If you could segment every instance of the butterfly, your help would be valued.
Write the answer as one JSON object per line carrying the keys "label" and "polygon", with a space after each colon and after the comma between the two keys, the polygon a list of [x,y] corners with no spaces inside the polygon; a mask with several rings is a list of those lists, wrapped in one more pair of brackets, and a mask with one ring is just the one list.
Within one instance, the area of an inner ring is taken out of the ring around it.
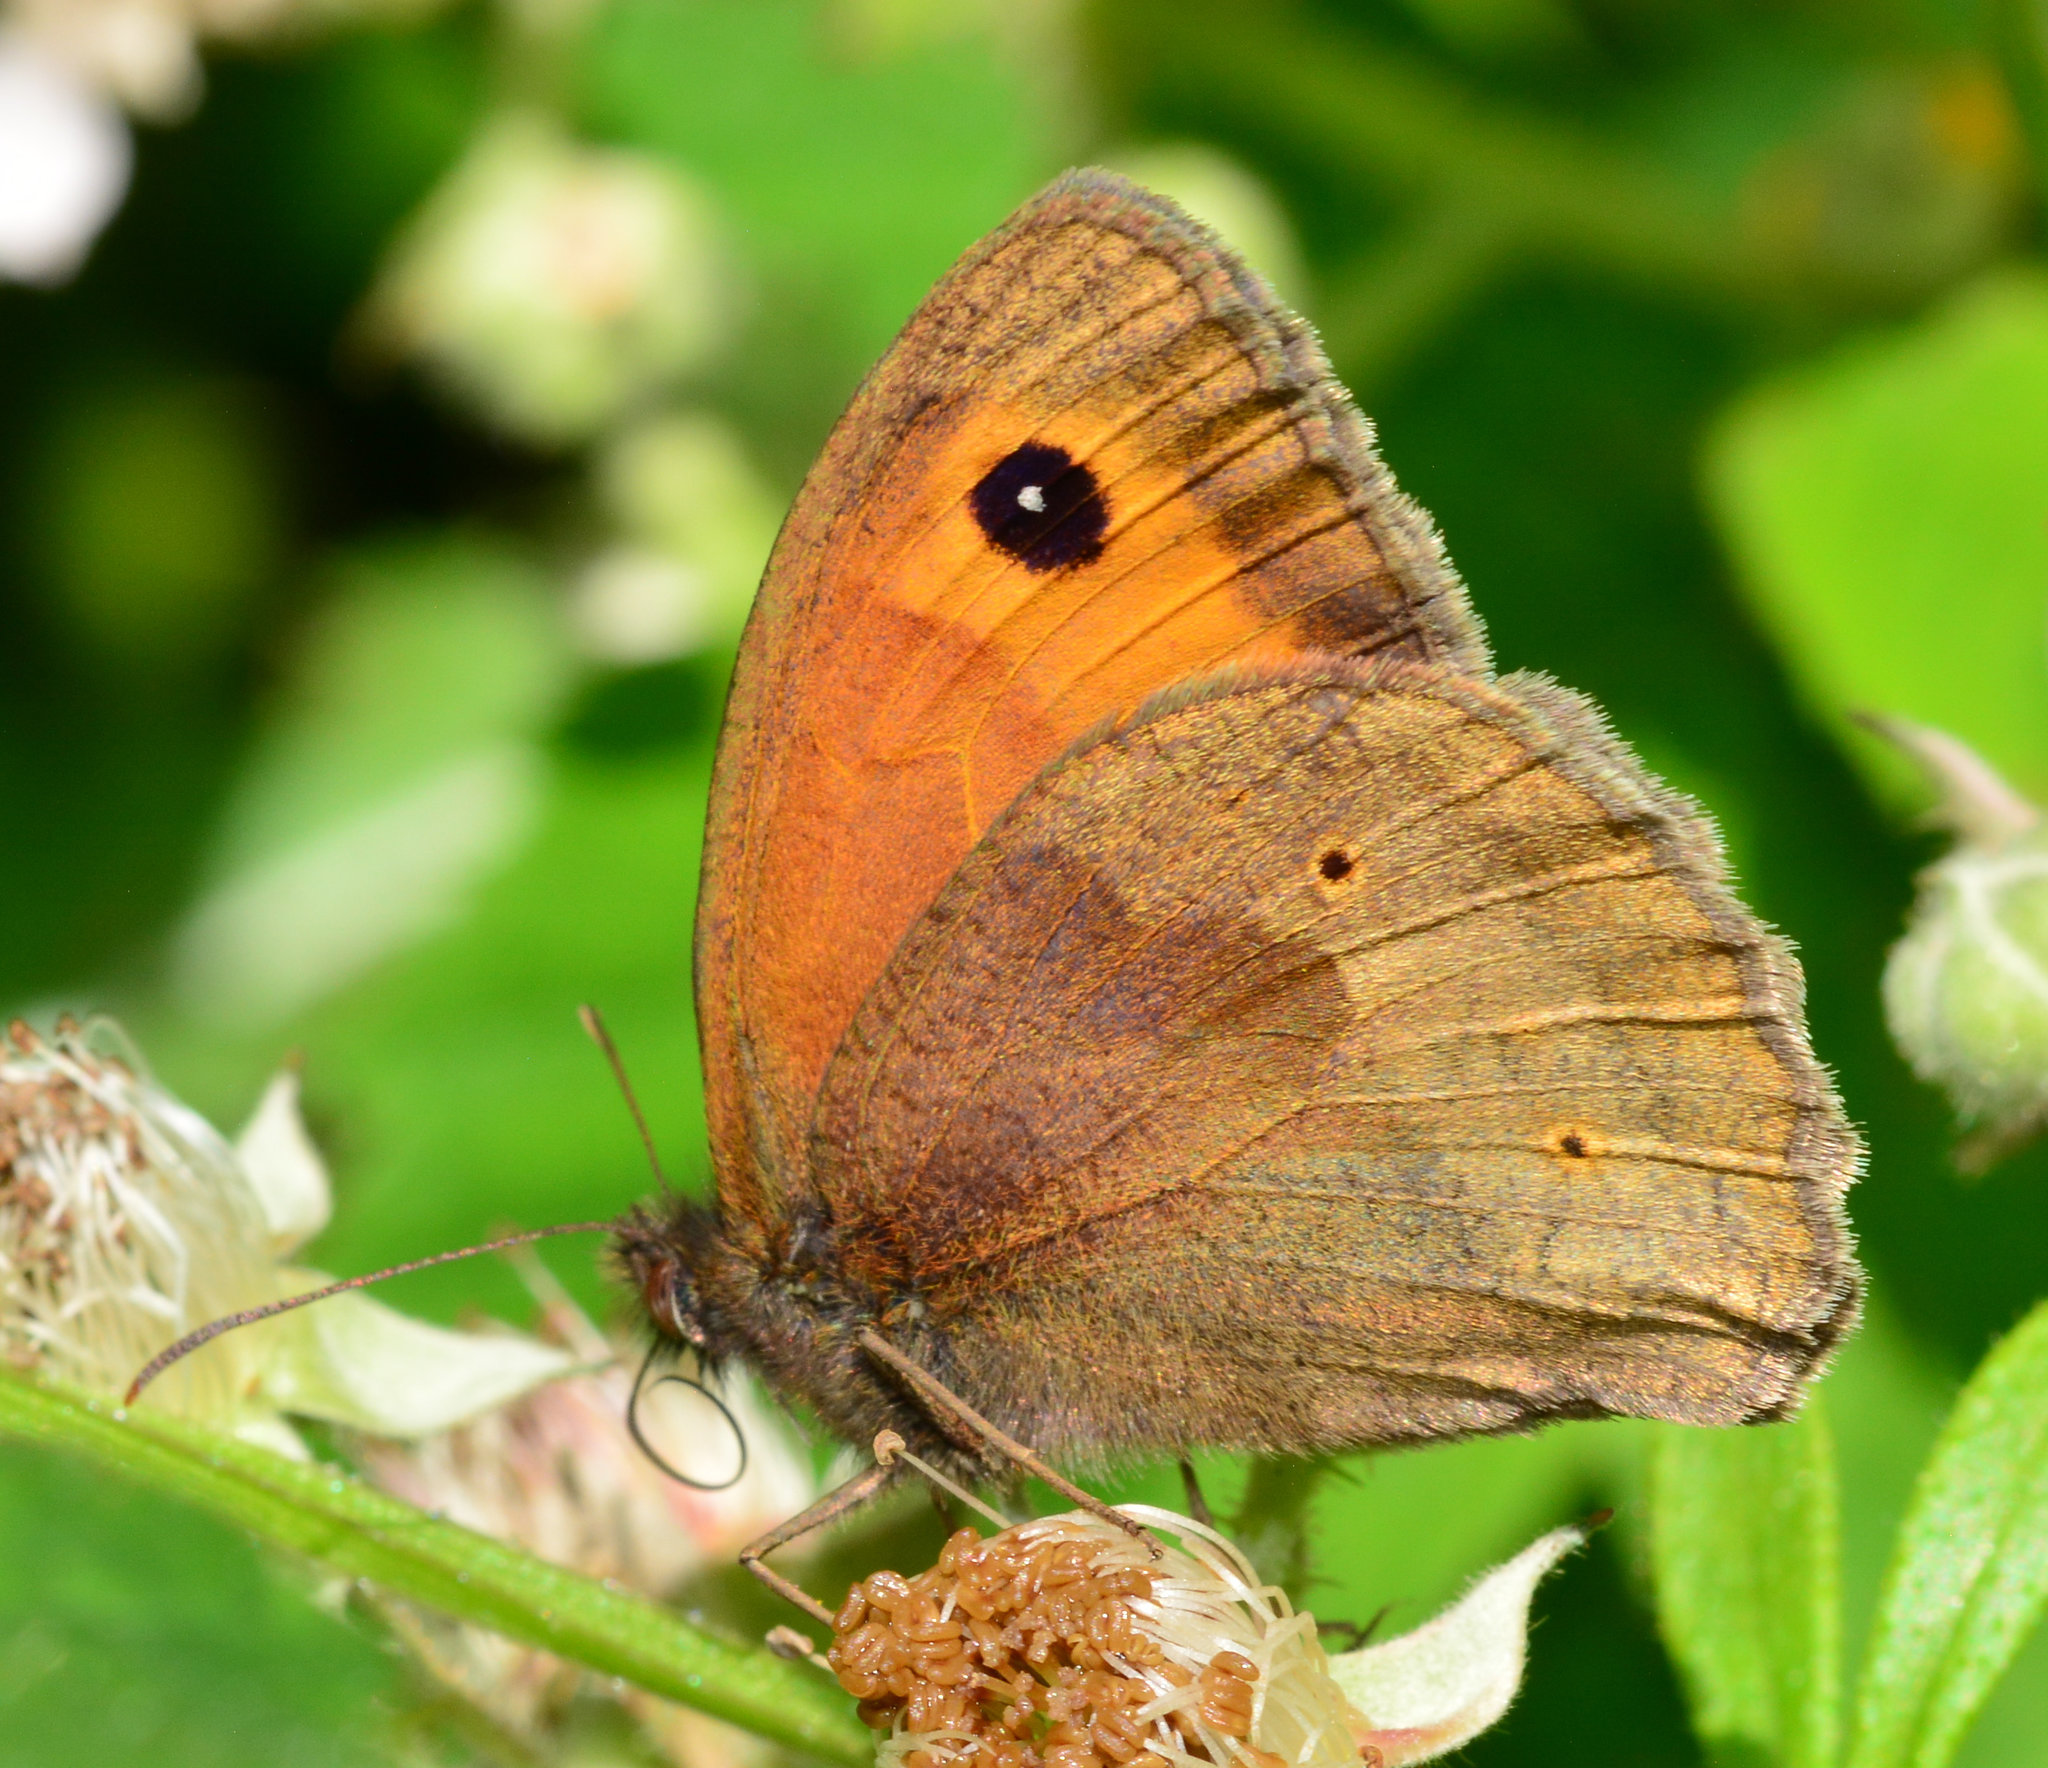
{"label": "butterfly", "polygon": [[1859,1282],[1841,1202],[1861,1149],[1806,1038],[1795,958],[1733,895],[1706,816],[1647,773],[1588,701],[1536,675],[1501,675],[1428,518],[1399,493],[1311,333],[1230,250],[1173,205],[1106,172],[1065,175],[964,256],[914,314],[834,430],[785,524],[745,631],[716,757],[695,949],[716,1203],[673,1197],[624,1219],[615,1245],[658,1333],[716,1363],[739,1360],[851,1442],[887,1429],[954,1468],[985,1473],[1001,1440],[1074,1464],[1210,1448],[1305,1453],[1441,1439],[1606,1414],[1721,1425],[1783,1417],[1854,1317]]}

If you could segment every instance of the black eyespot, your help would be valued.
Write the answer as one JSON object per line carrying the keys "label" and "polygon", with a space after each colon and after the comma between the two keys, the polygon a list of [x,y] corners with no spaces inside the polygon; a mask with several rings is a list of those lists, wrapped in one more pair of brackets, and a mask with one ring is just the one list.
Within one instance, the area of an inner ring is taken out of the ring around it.
{"label": "black eyespot", "polygon": [[1033,442],[1021,445],[990,469],[971,491],[970,502],[977,523],[990,542],[1037,574],[1091,561],[1102,553],[1110,509],[1091,470],[1055,445]]}
{"label": "black eyespot", "polygon": [[1561,1152],[1569,1157],[1577,1159],[1587,1157],[1588,1150],[1584,1140],[1577,1132],[1568,1132],[1559,1139],[1558,1145]]}
{"label": "black eyespot", "polygon": [[1355,862],[1349,854],[1340,849],[1332,849],[1322,855],[1319,864],[1320,873],[1325,880],[1336,882],[1346,877],[1355,869]]}

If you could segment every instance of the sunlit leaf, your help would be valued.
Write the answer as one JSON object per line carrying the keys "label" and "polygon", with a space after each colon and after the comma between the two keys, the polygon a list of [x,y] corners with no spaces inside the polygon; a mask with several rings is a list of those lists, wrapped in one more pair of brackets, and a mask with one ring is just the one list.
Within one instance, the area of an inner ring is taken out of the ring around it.
{"label": "sunlit leaf", "polygon": [[[587,92],[592,117],[608,134],[662,152],[711,182],[762,280],[761,298],[778,352],[834,379],[819,418],[848,387],[837,378],[865,370],[933,280],[964,246],[1057,169],[1038,95],[983,31],[962,31],[872,62],[833,51],[810,0],[705,0],[683,7],[656,0],[626,0],[605,10],[588,50]],[[817,397],[822,388],[798,386],[786,361],[773,365],[776,403],[786,406]]]}
{"label": "sunlit leaf", "polygon": [[1922,1473],[1898,1542],[1859,1690],[1851,1768],[1941,1768],[1953,1758],[1972,1720],[2033,1629],[2048,1598],[2048,1304],[2041,1305],[1992,1351],[1965,1387]]}
{"label": "sunlit leaf", "polygon": [[1747,1430],[1670,1429],[1661,1433],[1652,1460],[1652,1552],[1660,1624],[1688,1692],[1696,1730],[1714,1758],[1771,1762],[1782,1768],[1825,1768],[1836,1759],[1839,1729],[1841,1614],[1838,1486],[1832,1440],[1824,1412],[1815,1400],[1796,1422]]}

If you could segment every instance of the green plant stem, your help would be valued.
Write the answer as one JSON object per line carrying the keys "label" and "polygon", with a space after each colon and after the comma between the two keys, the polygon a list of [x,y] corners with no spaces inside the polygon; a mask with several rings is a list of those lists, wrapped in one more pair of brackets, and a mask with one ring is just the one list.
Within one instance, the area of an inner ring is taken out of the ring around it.
{"label": "green plant stem", "polygon": [[492,70],[494,99],[502,107],[524,107],[562,115],[570,109],[577,51],[599,9],[593,0],[498,0],[494,10]]}
{"label": "green plant stem", "polygon": [[649,1600],[547,1563],[517,1548],[426,1515],[329,1464],[303,1463],[146,1411],[125,1414],[110,1400],[13,1376],[0,1376],[0,1435],[70,1452],[189,1502],[335,1571],[610,1676],[825,1760],[858,1768],[872,1761],[872,1740],[842,1695],[812,1671],[704,1632]]}
{"label": "green plant stem", "polygon": [[1240,1545],[1263,1577],[1287,1590],[1298,1603],[1304,1600],[1314,1575],[1311,1534],[1313,1496],[1332,1466],[1328,1460],[1291,1457],[1262,1457],[1253,1461],[1233,1529]]}
{"label": "green plant stem", "polygon": [[2048,181],[2048,0],[1992,0],[1987,11],[1987,38],[1997,55],[2014,112],[2020,124],[2033,165],[2037,220],[2044,181]]}

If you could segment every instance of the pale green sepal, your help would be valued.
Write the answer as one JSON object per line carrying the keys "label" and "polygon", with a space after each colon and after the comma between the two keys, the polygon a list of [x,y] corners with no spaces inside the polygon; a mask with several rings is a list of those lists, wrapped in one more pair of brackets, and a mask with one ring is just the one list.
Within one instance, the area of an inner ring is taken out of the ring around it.
{"label": "pale green sepal", "polygon": [[310,1459],[310,1454],[303,1440],[284,1419],[274,1414],[251,1415],[234,1424],[230,1432],[236,1440],[263,1448],[302,1463]]}
{"label": "pale green sepal", "polygon": [[1332,1658],[1331,1673],[1366,1725],[1360,1744],[1378,1751],[1385,1768],[1426,1761],[1451,1751],[1491,1726],[1504,1714],[1518,1691],[1525,1663],[1529,1607],[1537,1583],[1567,1553],[1585,1542],[1585,1529],[1569,1525],[1542,1536],[1514,1558],[1482,1576],[1458,1602],[1412,1633]]}
{"label": "pale green sepal", "polygon": [[285,1067],[274,1076],[236,1142],[236,1151],[263,1211],[274,1251],[282,1256],[305,1244],[327,1225],[331,1215],[332,1195],[326,1165],[306,1130],[300,1108],[300,1085],[297,1070]]}
{"label": "pale green sepal", "polygon": [[[454,1428],[578,1367],[572,1353],[516,1333],[463,1333],[417,1321],[358,1292],[348,1292],[251,1329],[269,1335],[263,1363],[263,1397],[278,1410],[342,1424],[382,1437],[411,1439]],[[317,1271],[290,1270],[280,1274],[293,1291],[317,1288],[329,1280]]]}

